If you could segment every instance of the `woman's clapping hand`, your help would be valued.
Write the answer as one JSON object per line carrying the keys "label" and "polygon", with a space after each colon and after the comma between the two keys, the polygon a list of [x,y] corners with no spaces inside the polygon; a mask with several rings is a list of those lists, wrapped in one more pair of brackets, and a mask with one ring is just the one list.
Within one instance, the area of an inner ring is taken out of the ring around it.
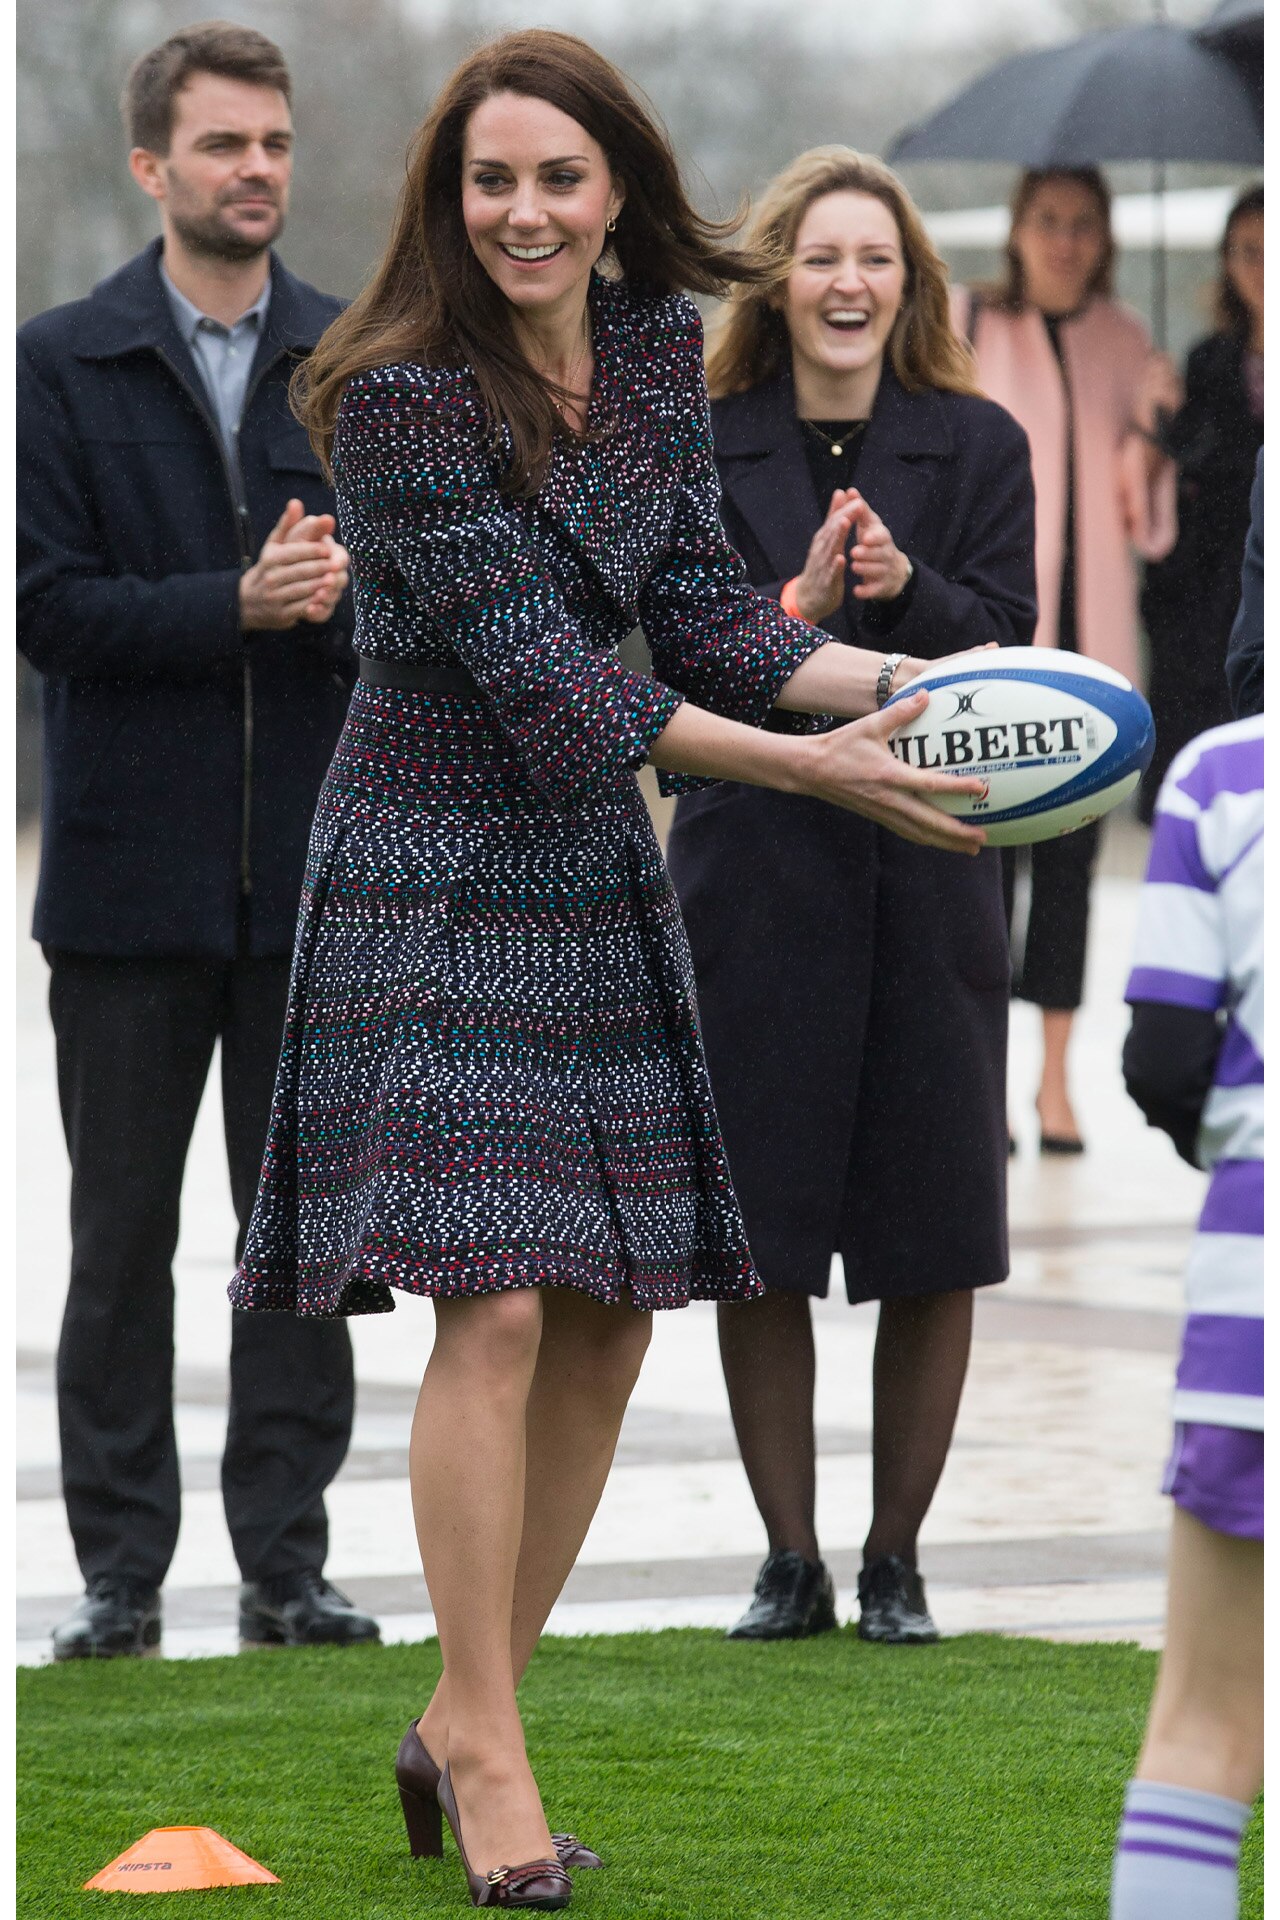
{"label": "woman's clapping hand", "polygon": [[843,600],[847,545],[854,525],[857,496],[853,490],[836,489],[832,496],[825,519],[811,542],[804,570],[796,580],[795,599],[802,618],[815,626],[838,609]]}
{"label": "woman's clapping hand", "polygon": [[848,555],[848,561],[859,577],[852,594],[856,599],[888,601],[895,599],[903,592],[911,573],[911,563],[896,545],[890,530],[856,489],[849,489],[845,498],[852,508],[855,543]]}
{"label": "woman's clapping hand", "polygon": [[902,592],[910,575],[910,562],[897,546],[887,526],[855,488],[835,490],[825,518],[811,542],[804,570],[796,579],[795,600],[802,618],[815,625],[837,610],[844,598],[846,571],[851,567],[858,577],[852,595],[861,600],[893,600]]}

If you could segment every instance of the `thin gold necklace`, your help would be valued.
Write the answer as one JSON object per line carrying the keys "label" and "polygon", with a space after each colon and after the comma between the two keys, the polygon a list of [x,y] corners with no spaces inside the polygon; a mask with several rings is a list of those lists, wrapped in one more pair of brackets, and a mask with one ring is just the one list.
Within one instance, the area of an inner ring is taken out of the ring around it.
{"label": "thin gold necklace", "polygon": [[845,442],[854,440],[865,427],[866,420],[856,420],[849,423],[845,433],[835,438],[827,434],[815,421],[802,416],[802,424],[810,429],[823,441],[833,456],[837,457],[842,456],[846,449]]}

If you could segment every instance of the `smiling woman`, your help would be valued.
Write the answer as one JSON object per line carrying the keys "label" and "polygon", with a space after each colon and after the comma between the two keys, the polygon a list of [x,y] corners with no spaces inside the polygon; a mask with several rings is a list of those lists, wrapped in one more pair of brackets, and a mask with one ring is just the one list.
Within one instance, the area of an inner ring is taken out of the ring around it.
{"label": "smiling woman", "polygon": [[[414,144],[390,245],[372,283],[318,344],[296,387],[316,448],[332,464],[355,588],[361,681],[316,814],[267,1159],[233,1300],[240,1307],[327,1316],[390,1310],[394,1290],[432,1298],[436,1333],[409,1446],[415,1520],[445,1663],[440,1686],[401,1744],[396,1773],[413,1851],[439,1853],[442,1811],[458,1837],[475,1905],[559,1908],[570,1899],[565,1867],[600,1864],[574,1841],[550,1834],[524,1745],[515,1689],[595,1512],[655,1309],[759,1294],[709,1092],[679,912],[633,772],[639,764],[820,794],[933,846],[975,854],[982,840],[928,804],[951,780],[902,766],[874,704],[894,674],[880,649],[840,647],[751,588],[721,526],[697,311],[687,294],[776,281],[776,263],[740,250],[688,204],[671,147],[618,72],[579,39],[525,31],[481,49],[449,81]],[[649,638],[655,677],[627,672],[616,648],[637,623]],[[840,713],[854,723],[828,735],[774,717],[778,708]]]}
{"label": "smiling woman", "polygon": [[[770,1547],[736,1636],[769,1640],[834,1628],[834,1599],[815,1530],[813,1295],[825,1295],[837,1252],[850,1302],[880,1301],[874,1372],[873,1511],[859,1586],[863,1637],[907,1642],[936,1639],[916,1561],[916,1538],[944,1465],[967,1363],[973,1289],[1005,1278],[1003,1082],[1009,973],[997,854],[963,864],[905,844],[869,821],[804,798],[737,783],[680,798],[667,852],[692,947],[709,1069],[729,1161],[766,1300],[719,1306],[721,1350],[734,1425]],[[971,358],[949,323],[945,271],[902,184],[878,161],[838,147],[802,154],[763,193],[752,236],[789,261],[782,287],[735,289],[708,361],[724,523],[758,587],[843,642],[943,654],[963,645],[1028,640],[1034,623],[1032,493],[1025,437],[1004,410],[977,395]]]}
{"label": "smiling woman", "polygon": [[590,326],[580,287],[598,257],[600,232],[613,233],[626,193],[595,140],[582,140],[582,128],[552,103],[501,93],[482,102],[468,120],[464,148],[462,214],[474,254],[511,306],[513,329],[528,358],[554,391],[563,416],[577,430],[585,426],[589,378]]}

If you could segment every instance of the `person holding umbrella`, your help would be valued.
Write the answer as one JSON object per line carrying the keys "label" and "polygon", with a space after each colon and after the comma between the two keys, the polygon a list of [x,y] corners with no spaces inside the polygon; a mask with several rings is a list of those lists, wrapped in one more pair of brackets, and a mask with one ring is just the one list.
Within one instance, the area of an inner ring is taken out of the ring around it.
{"label": "person holding umbrella", "polygon": [[[1141,318],[1113,298],[1114,243],[1106,181],[1094,167],[1025,169],[1014,194],[1004,274],[997,284],[975,291],[956,289],[954,314],[974,347],[983,390],[1018,418],[1029,436],[1036,497],[1037,644],[1077,650],[1139,680],[1137,556],[1156,561],[1168,553],[1176,540],[1175,467],[1156,438],[1160,415],[1178,410],[1183,394],[1170,358],[1154,352]],[[1073,1017],[1082,997],[1091,875],[1099,842],[1095,827],[1004,854],[1006,903],[1012,927],[1022,925],[1022,888],[1030,886],[1021,952],[1015,940],[1014,992],[1043,1008],[1044,1052],[1037,1107],[1042,1153],[1078,1153],[1084,1149],[1069,1092],[1067,1061]]]}
{"label": "person holding umbrella", "polygon": [[1178,465],[1178,541],[1166,559],[1147,569],[1141,604],[1151,657],[1150,697],[1156,725],[1156,750],[1143,782],[1140,811],[1149,822],[1163,777],[1178,752],[1198,733],[1231,720],[1232,710],[1224,669],[1227,645],[1240,596],[1240,565],[1249,525],[1251,488],[1263,432],[1263,186],[1257,183],[1241,194],[1230,212],[1220,247],[1220,273],[1215,289],[1216,330],[1192,348],[1187,360],[1185,404],[1161,431],[1161,444]]}

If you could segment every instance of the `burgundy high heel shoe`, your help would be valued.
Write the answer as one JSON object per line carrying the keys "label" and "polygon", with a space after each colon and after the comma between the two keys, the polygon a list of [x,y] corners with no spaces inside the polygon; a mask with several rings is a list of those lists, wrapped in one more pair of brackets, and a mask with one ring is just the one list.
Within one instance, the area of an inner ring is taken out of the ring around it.
{"label": "burgundy high heel shoe", "polygon": [[[440,1772],[421,1740],[417,1721],[411,1721],[396,1756],[395,1773],[412,1856],[438,1858],[443,1854],[441,1813],[438,1798]],[[604,1864],[599,1855],[578,1841],[575,1835],[556,1833],[551,1838],[561,1867],[581,1870],[602,1868]]]}
{"label": "burgundy high heel shoe", "polygon": [[572,1885],[567,1872],[558,1859],[530,1861],[514,1866],[500,1866],[483,1875],[477,1874],[470,1865],[461,1836],[459,1816],[447,1762],[439,1778],[436,1804],[450,1826],[467,1880],[473,1906],[488,1906],[549,1911],[567,1908],[572,1896]]}

